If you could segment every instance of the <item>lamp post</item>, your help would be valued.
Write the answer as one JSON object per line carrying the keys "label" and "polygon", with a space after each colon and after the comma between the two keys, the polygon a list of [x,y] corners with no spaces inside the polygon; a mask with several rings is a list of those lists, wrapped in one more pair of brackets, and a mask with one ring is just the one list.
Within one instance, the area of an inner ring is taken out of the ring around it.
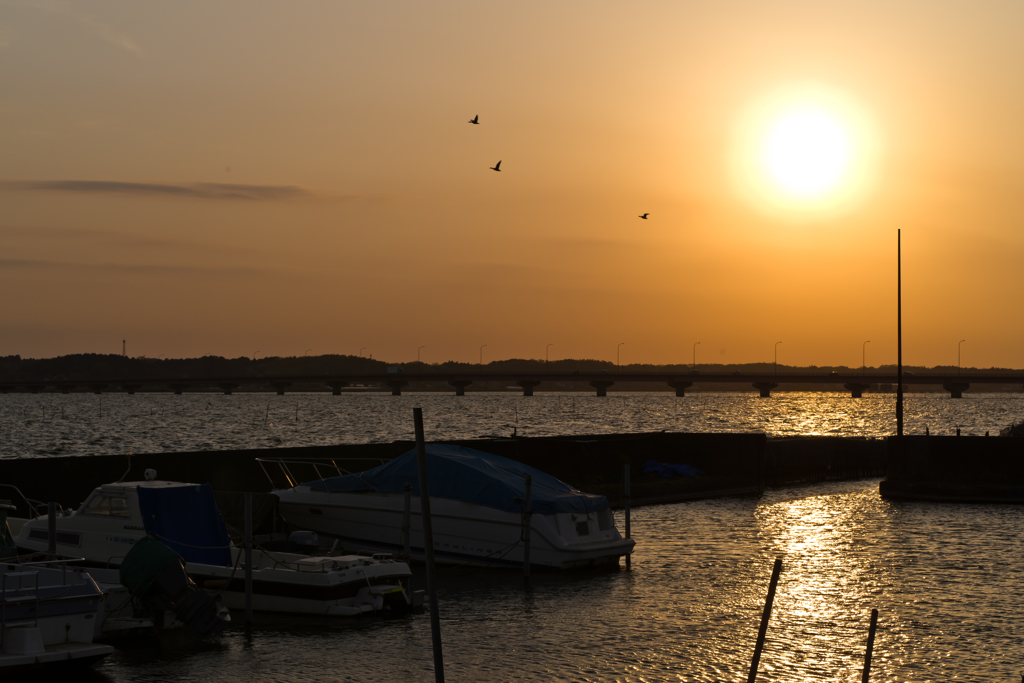
{"label": "lamp post", "polygon": [[871,342],[868,340],[863,342],[862,347],[862,377],[866,372],[866,344]]}
{"label": "lamp post", "polygon": [[697,344],[698,346],[700,343],[699,341],[694,343],[693,348],[693,365],[692,370],[696,371],[695,370],[695,350]]}
{"label": "lamp post", "polygon": [[305,351],[303,355],[305,357],[312,349],[310,348]]}
{"label": "lamp post", "polygon": [[482,345],[481,345],[479,350],[480,354],[480,363],[482,366],[482,352],[483,348],[487,346],[486,344]]}
{"label": "lamp post", "polygon": [[425,348],[425,345],[422,345],[418,347],[417,352],[417,362],[420,362],[420,350],[423,348]]}
{"label": "lamp post", "polygon": [[774,369],[774,373],[777,377],[777,348],[778,344],[782,343],[781,341],[777,341],[774,346],[775,354]]}
{"label": "lamp post", "polygon": [[549,361],[549,347],[554,343],[550,343],[546,345],[545,350],[545,362],[548,363]]}
{"label": "lamp post", "polygon": [[961,374],[961,345],[966,340],[961,340],[958,344],[958,376],[962,375]]}
{"label": "lamp post", "polygon": [[367,347],[361,347],[358,354],[359,357],[362,357],[362,354],[364,350],[366,350]]}
{"label": "lamp post", "polygon": [[623,343],[619,343],[617,346],[617,361],[616,363],[617,367],[620,366],[620,350],[621,346],[625,344],[624,341]]}

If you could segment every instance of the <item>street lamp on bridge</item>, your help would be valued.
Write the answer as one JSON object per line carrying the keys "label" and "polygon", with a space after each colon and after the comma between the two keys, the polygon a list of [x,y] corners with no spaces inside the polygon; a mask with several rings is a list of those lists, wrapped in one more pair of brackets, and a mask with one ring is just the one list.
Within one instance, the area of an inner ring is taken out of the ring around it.
{"label": "street lamp on bridge", "polygon": [[698,346],[700,343],[699,341],[694,343],[693,348],[693,363],[692,370],[695,370],[695,350],[697,344]]}
{"label": "street lamp on bridge", "polygon": [[545,350],[545,362],[548,363],[549,361],[549,347],[554,343],[550,343],[546,345]]}
{"label": "street lamp on bridge", "polygon": [[965,342],[965,340],[961,340],[958,344],[958,377],[961,373],[961,344]]}
{"label": "street lamp on bridge", "polygon": [[359,357],[362,357],[362,354],[364,350],[366,350],[367,347],[361,347],[358,354]]}
{"label": "street lamp on bridge", "polygon": [[866,372],[866,344],[871,342],[868,340],[863,342],[862,347],[862,377]]}
{"label": "street lamp on bridge", "polygon": [[425,348],[425,345],[422,345],[418,347],[417,352],[417,362],[420,362],[420,350],[423,348]]}
{"label": "street lamp on bridge", "polygon": [[480,363],[482,366],[482,352],[483,348],[487,346],[487,344],[483,344],[485,345],[481,345],[479,350],[480,356]]}
{"label": "street lamp on bridge", "polygon": [[625,344],[624,341],[623,343],[619,343],[617,347],[617,361],[616,363],[617,367],[620,366],[620,347]]}
{"label": "street lamp on bridge", "polygon": [[774,373],[777,377],[777,346],[782,343],[781,341],[777,341],[774,346],[775,352],[774,371]]}

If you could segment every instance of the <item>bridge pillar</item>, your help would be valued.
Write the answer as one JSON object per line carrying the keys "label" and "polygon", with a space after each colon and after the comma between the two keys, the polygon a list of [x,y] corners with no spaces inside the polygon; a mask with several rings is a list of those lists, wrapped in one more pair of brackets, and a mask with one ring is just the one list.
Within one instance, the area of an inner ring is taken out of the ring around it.
{"label": "bridge pillar", "polygon": [[943,384],[943,388],[950,392],[950,397],[954,399],[958,399],[962,398],[962,392],[969,388],[969,383],[958,382],[954,381],[948,381]]}
{"label": "bridge pillar", "polygon": [[676,397],[685,397],[685,390],[690,387],[694,383],[687,381],[669,381],[668,383],[670,387],[674,388],[676,392]]}
{"label": "bridge pillar", "polygon": [[232,395],[233,390],[238,388],[240,385],[236,383],[223,383],[216,386],[222,389],[225,395]]}
{"label": "bridge pillar", "polygon": [[534,396],[534,388],[540,384],[540,381],[528,380],[521,380],[516,383],[523,388],[523,396]]}
{"label": "bridge pillar", "polygon": [[291,386],[291,382],[275,382],[272,386],[276,389],[277,395],[285,395],[285,389],[290,386]]}
{"label": "bridge pillar", "polygon": [[614,384],[614,382],[605,380],[596,380],[589,383],[591,386],[595,387],[596,391],[596,396],[601,397],[607,396],[607,389]]}
{"label": "bridge pillar", "polygon": [[59,388],[62,394],[70,394],[72,389],[74,388],[74,385],[68,384],[63,384],[59,386]]}
{"label": "bridge pillar", "polygon": [[121,386],[129,395],[133,395],[138,390],[142,388],[142,384],[125,384]]}
{"label": "bridge pillar", "polygon": [[95,394],[102,394],[102,391],[108,387],[104,384],[92,384],[87,387]]}
{"label": "bridge pillar", "polygon": [[30,386],[29,389],[30,393],[34,394],[38,394],[41,387],[37,386]]}
{"label": "bridge pillar", "polygon": [[0,385],[0,394],[6,394],[10,391],[16,390],[15,389],[15,387],[10,385]]}
{"label": "bridge pillar", "polygon": [[387,386],[391,387],[393,396],[401,396],[403,387],[405,387],[408,383],[407,381],[395,380],[384,382]]}
{"label": "bridge pillar", "polygon": [[175,395],[182,395],[184,390],[190,386],[186,384],[177,383],[175,384],[171,384],[169,385]]}
{"label": "bridge pillar", "polygon": [[456,391],[456,396],[465,396],[465,388],[473,382],[466,380],[454,380],[448,382],[451,386],[455,387]]}
{"label": "bridge pillar", "polygon": [[754,382],[752,386],[760,391],[760,397],[765,398],[769,398],[771,394],[771,390],[777,387],[779,385],[777,383],[769,382]]}
{"label": "bridge pillar", "polygon": [[850,390],[852,398],[862,398],[863,392],[869,388],[869,384],[851,382],[844,384],[844,388]]}
{"label": "bridge pillar", "polygon": [[348,382],[343,382],[339,381],[337,382],[328,382],[326,385],[332,388],[332,395],[337,396],[341,394],[341,389],[350,385]]}

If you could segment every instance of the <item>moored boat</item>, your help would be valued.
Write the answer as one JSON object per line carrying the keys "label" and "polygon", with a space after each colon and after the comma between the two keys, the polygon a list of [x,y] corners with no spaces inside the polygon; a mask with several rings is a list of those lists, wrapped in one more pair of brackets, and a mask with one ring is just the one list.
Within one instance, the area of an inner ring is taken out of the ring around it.
{"label": "moored boat", "polygon": [[[435,559],[440,563],[486,566],[522,567],[524,560],[526,474],[531,476],[530,567],[555,570],[595,566],[618,567],[619,558],[631,552],[636,543],[618,533],[606,497],[584,493],[537,469],[503,457],[453,445],[430,445],[426,446]],[[402,552],[407,545],[411,559],[423,560],[424,552],[416,452],[412,451],[368,471],[322,478],[276,490],[281,514],[292,525],[340,539],[347,546],[387,552]],[[294,461],[280,462],[285,468],[294,466]]]}

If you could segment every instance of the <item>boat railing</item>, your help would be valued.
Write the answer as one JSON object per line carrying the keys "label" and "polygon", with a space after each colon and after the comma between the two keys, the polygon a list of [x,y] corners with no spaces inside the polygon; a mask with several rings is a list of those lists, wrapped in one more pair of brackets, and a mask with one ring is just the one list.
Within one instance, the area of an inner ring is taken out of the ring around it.
{"label": "boat railing", "polygon": [[[274,491],[283,488],[291,488],[300,484],[302,480],[292,472],[292,466],[299,465],[311,467],[320,481],[325,484],[326,477],[341,476],[354,473],[339,466],[338,462],[353,461],[364,463],[376,461],[383,465],[389,459],[369,458],[319,459],[305,460],[264,458],[255,458],[270,483]],[[288,484],[279,488],[278,482],[268,470],[268,465],[277,465],[279,473]],[[327,476],[322,472],[321,467],[327,472]],[[333,469],[336,474],[331,474],[329,469]]]}
{"label": "boat railing", "polygon": [[[27,509],[30,520],[44,516],[38,509],[45,508],[49,505],[44,502],[34,500],[27,497],[15,486],[10,484],[0,484],[0,489],[5,489],[10,490],[16,493],[18,498],[24,504]],[[63,516],[63,511],[61,508],[60,512]]]}
{"label": "boat railing", "polygon": [[[38,628],[39,608],[39,571],[23,571],[21,572],[3,572],[0,587],[0,632],[0,653],[6,645],[5,638],[9,625],[22,625],[34,622],[34,627]],[[25,578],[30,576],[35,578],[34,595],[33,620],[22,620],[9,624],[7,620],[7,608],[8,578],[18,578],[18,584],[16,588],[12,587],[12,592],[23,595]]]}

